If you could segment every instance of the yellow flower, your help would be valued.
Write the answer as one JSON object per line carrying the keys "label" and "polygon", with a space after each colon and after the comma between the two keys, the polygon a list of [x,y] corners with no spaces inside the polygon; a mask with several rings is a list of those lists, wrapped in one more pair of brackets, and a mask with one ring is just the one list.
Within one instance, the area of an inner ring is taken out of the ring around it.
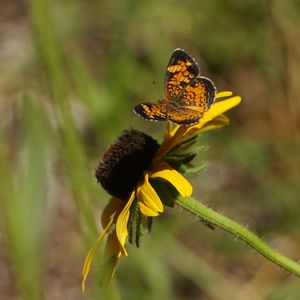
{"label": "yellow flower", "polygon": [[[104,161],[97,170],[96,175],[106,190],[108,190],[113,196],[105,208],[102,214],[102,225],[104,229],[92,247],[89,251],[85,261],[82,273],[82,290],[85,290],[85,283],[90,267],[95,249],[104,236],[109,233],[106,245],[105,254],[105,269],[102,280],[105,284],[114,274],[116,265],[120,256],[127,255],[125,245],[128,235],[128,225],[131,208],[136,197],[137,204],[141,214],[147,217],[154,217],[163,212],[164,208],[161,200],[149,181],[152,178],[161,178],[171,183],[182,196],[190,196],[192,192],[192,185],[178,172],[161,159],[154,159],[156,153],[159,145],[150,137],[136,130],[130,130],[124,132],[116,143],[108,149],[104,157]],[[139,177],[132,188],[128,197],[127,187],[133,185],[128,180],[135,166],[140,169],[141,162],[149,159],[149,155],[151,160],[150,163],[143,171],[139,169],[137,173],[141,172],[140,176],[133,175],[134,178]],[[117,178],[121,173],[125,173],[123,178]],[[112,170],[106,170],[114,163]],[[138,141],[145,144],[141,146]],[[150,154],[145,157],[142,154]],[[108,174],[104,180],[102,177]],[[117,186],[112,188],[113,183]],[[125,171],[120,169],[125,167]],[[110,182],[115,180],[117,182]]]}
{"label": "yellow flower", "polygon": [[[150,179],[160,178],[170,183],[178,192],[182,196],[186,197],[192,195],[192,186],[180,173],[164,161],[165,155],[176,145],[183,139],[190,135],[223,126],[228,124],[229,120],[226,116],[221,115],[226,111],[239,104],[241,98],[237,96],[213,104],[209,110],[203,116],[198,124],[191,126],[175,126],[173,129],[169,121],[165,133],[164,140],[160,146],[149,136],[143,133],[133,129],[124,131],[117,141],[108,149],[104,155],[103,160],[96,171],[96,176],[98,180],[107,191],[113,196],[103,211],[101,221],[104,229],[89,251],[86,257],[82,273],[82,289],[84,292],[86,279],[89,272],[94,252],[105,235],[107,235],[107,240],[104,255],[104,265],[102,277],[102,284],[107,283],[114,275],[118,259],[122,256],[127,256],[125,245],[129,234],[128,230],[133,207],[135,202],[139,213],[147,218],[155,217],[164,211],[162,201],[151,184]],[[217,98],[228,97],[233,94],[230,92],[222,92],[217,94]]]}

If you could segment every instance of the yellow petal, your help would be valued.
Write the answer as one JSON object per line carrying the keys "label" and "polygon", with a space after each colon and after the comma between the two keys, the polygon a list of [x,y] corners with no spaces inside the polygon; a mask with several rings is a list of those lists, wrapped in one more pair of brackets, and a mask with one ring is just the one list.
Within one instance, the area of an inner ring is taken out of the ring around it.
{"label": "yellow petal", "polygon": [[121,250],[122,254],[127,256],[127,251],[126,253],[125,245],[128,234],[128,230],[127,226],[130,212],[130,208],[134,200],[135,196],[135,192],[133,191],[130,196],[126,204],[126,205],[119,215],[117,219],[116,226],[116,234],[121,246]]}
{"label": "yellow petal", "polygon": [[218,116],[211,121],[206,123],[201,129],[195,128],[190,129],[189,134],[190,135],[196,132],[203,132],[207,131],[221,127],[225,126],[229,124],[229,119],[228,117],[224,115],[219,115],[221,116]]}
{"label": "yellow petal", "polygon": [[95,251],[97,247],[112,224],[113,223],[113,219],[110,220],[110,221],[98,237],[96,241],[95,241],[93,245],[88,252],[88,253],[85,259],[84,265],[82,271],[82,280],[81,284],[82,290],[83,292],[85,289],[85,282],[89,272],[93,257]]}
{"label": "yellow petal", "polygon": [[233,96],[231,95],[234,94],[230,91],[221,91],[223,92],[218,92],[216,95],[216,99],[227,97]]}
{"label": "yellow petal", "polygon": [[115,197],[112,197],[104,209],[101,216],[101,221],[103,228],[105,228],[112,218],[116,218],[119,215],[126,203],[124,200],[119,199]]}
{"label": "yellow petal", "polygon": [[241,101],[241,97],[237,96],[221,101],[213,103],[210,108],[207,112],[205,112],[199,123],[193,126],[186,128],[184,134],[181,136],[186,136],[191,134],[201,129],[206,124],[225,112],[238,105]]}
{"label": "yellow petal", "polygon": [[142,214],[146,216],[156,216],[160,213],[158,212],[163,212],[163,206],[161,201],[159,197],[153,187],[150,185],[149,180],[149,176],[146,172],[144,180],[137,188],[137,195],[139,207],[141,211]]}
{"label": "yellow petal", "polygon": [[107,285],[112,278],[114,276],[116,267],[119,259],[122,254],[122,248],[117,237],[116,232],[115,230],[113,233],[109,235],[106,245],[104,255],[104,262],[100,277],[100,286],[102,286]]}
{"label": "yellow petal", "polygon": [[213,119],[227,111],[236,106],[241,102],[241,98],[240,96],[236,96],[222,101],[216,102],[213,104],[212,105],[210,108],[204,115],[200,122],[205,123],[212,120]]}
{"label": "yellow petal", "polygon": [[[171,149],[179,142],[182,137],[182,134],[180,134],[182,126],[176,125],[172,130],[168,132],[170,125],[167,125],[167,128],[164,137],[164,139],[158,150],[155,155],[154,160],[159,160],[163,157],[164,157],[166,153],[168,153],[170,149]],[[166,123],[168,124],[172,123],[170,122]]]}
{"label": "yellow petal", "polygon": [[171,183],[177,190],[182,196],[190,196],[192,193],[192,186],[181,174],[171,167],[166,163],[162,161],[158,161],[160,162],[157,162],[153,169],[151,169],[152,173],[151,171],[150,177],[153,178],[159,177],[164,179]]}

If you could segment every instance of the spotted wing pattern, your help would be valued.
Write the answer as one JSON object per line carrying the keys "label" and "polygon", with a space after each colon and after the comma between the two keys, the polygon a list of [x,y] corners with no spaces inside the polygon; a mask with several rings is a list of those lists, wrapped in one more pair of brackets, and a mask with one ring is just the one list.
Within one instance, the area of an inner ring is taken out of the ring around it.
{"label": "spotted wing pattern", "polygon": [[170,100],[181,93],[187,85],[195,79],[200,73],[199,67],[197,63],[191,56],[181,49],[176,49],[173,53],[168,64],[166,72],[165,81],[165,93],[167,100]]}
{"label": "spotted wing pattern", "polygon": [[183,50],[177,48],[173,53],[167,67],[165,82],[165,95],[166,99],[162,100],[157,103],[142,103],[134,107],[134,111],[141,116],[149,120],[160,121],[169,120],[177,124],[184,125],[192,125],[198,123],[200,119],[214,101],[216,93],[216,89],[212,81],[205,77],[200,76],[200,70],[195,60]]}
{"label": "spotted wing pattern", "polygon": [[206,111],[207,111],[215,99],[216,89],[212,81],[209,78],[198,76],[192,83],[188,85],[182,93],[181,97],[176,97],[173,101],[177,106],[181,106],[188,107],[196,111],[199,111],[201,115]]}
{"label": "spotted wing pattern", "polygon": [[208,110],[210,106],[214,101],[215,97],[216,90],[212,81],[205,77],[197,77],[194,81],[189,84],[183,91],[180,97],[175,97],[169,105],[168,115],[168,119],[173,122],[178,124],[185,125],[191,125],[199,122],[200,118],[203,116],[204,112]]}
{"label": "spotted wing pattern", "polygon": [[167,120],[167,105],[162,102],[160,103],[142,103],[134,107],[134,111],[138,114],[146,119],[154,121],[163,121]]}

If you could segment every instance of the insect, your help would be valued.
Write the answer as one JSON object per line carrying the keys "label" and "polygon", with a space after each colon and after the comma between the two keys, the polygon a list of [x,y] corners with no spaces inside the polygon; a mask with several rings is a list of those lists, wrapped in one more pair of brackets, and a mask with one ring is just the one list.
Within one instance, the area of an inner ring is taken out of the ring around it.
{"label": "insect", "polygon": [[209,108],[215,99],[216,91],[214,83],[208,78],[200,76],[200,69],[195,59],[183,50],[178,48],[172,54],[166,70],[165,83],[165,99],[158,100],[158,103],[141,103],[134,107],[134,112],[148,120],[157,121],[162,121],[169,120],[180,125],[192,125],[198,123],[202,116]]}

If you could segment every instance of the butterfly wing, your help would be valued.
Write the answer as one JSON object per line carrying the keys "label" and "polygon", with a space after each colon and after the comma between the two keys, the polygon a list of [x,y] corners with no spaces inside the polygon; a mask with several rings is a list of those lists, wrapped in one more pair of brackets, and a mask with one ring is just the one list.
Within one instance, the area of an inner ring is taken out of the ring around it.
{"label": "butterfly wing", "polygon": [[210,79],[205,77],[199,76],[185,88],[181,96],[173,100],[176,104],[181,106],[190,108],[198,111],[202,114],[207,111],[215,99],[216,93],[216,88],[214,84]]}
{"label": "butterfly wing", "polygon": [[199,76],[193,81],[188,85],[186,86],[181,95],[173,99],[169,105],[168,115],[168,119],[177,124],[184,125],[191,125],[197,123],[203,115],[209,108],[213,102],[215,98],[216,93],[216,89],[213,82],[208,78]]}
{"label": "butterfly wing", "polygon": [[196,61],[187,53],[181,49],[175,49],[171,56],[170,60],[167,67],[165,79],[165,93],[167,100],[171,100],[182,92],[188,84],[189,85],[200,73],[200,69]]}
{"label": "butterfly wing", "polygon": [[139,104],[134,107],[134,112],[146,119],[148,120],[155,121],[163,121],[167,120],[167,107],[165,103],[163,102],[159,102],[161,103],[143,103]]}

